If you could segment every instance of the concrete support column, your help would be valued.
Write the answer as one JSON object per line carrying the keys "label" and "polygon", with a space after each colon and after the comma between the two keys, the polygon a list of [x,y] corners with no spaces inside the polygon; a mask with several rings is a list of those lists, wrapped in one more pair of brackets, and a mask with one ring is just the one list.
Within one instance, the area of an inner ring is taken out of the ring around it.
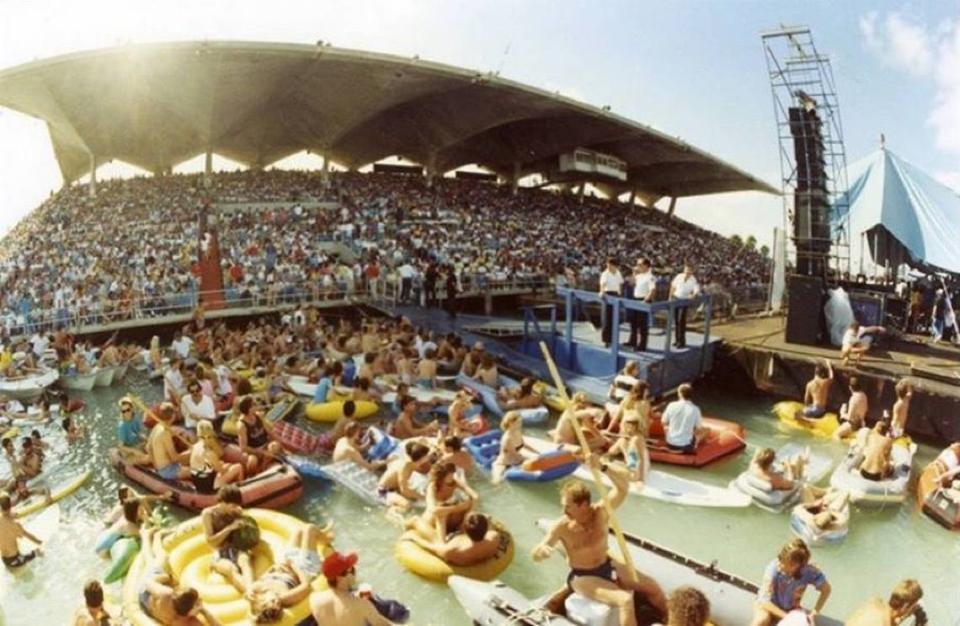
{"label": "concrete support column", "polygon": [[586,182],[585,181],[580,184],[580,186],[578,192],[579,199],[579,203],[582,205],[584,201],[585,193]]}
{"label": "concrete support column", "polygon": [[628,199],[628,205],[632,207],[635,205],[636,195],[636,190],[632,189],[630,192]]}
{"label": "concrete support column", "polygon": [[677,201],[677,197],[671,197],[667,213],[671,218],[675,211]]}
{"label": "concrete support column", "polygon": [[213,155],[212,150],[208,149],[205,153],[204,176],[204,183],[205,187],[209,188],[212,184],[212,157]]}
{"label": "concrete support column", "polygon": [[433,187],[434,178],[436,175],[437,156],[436,152],[432,152],[429,156],[426,165],[426,185],[428,189]]}
{"label": "concrete support column", "polygon": [[324,188],[328,188],[330,184],[330,178],[329,155],[327,151],[321,153],[323,161],[323,165],[321,171],[321,178],[322,184]]}
{"label": "concrete support column", "polygon": [[95,197],[97,184],[96,171],[98,163],[95,155],[91,153],[89,156],[90,166],[90,170],[89,193],[90,197]]}
{"label": "concrete support column", "polygon": [[520,162],[514,162],[513,167],[513,176],[511,182],[511,191],[512,195],[516,196],[518,192],[520,173],[521,175],[521,166]]}

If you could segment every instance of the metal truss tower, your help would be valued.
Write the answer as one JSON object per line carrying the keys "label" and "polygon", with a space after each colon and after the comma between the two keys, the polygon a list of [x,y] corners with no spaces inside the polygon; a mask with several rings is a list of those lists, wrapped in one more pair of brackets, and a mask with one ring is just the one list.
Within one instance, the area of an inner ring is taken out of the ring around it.
{"label": "metal truss tower", "polygon": [[850,272],[850,237],[849,228],[847,164],[838,97],[829,57],[817,50],[810,29],[804,26],[782,27],[761,34],[773,99],[779,149],[785,230],[790,228],[798,273],[828,277],[831,265],[838,275]]}

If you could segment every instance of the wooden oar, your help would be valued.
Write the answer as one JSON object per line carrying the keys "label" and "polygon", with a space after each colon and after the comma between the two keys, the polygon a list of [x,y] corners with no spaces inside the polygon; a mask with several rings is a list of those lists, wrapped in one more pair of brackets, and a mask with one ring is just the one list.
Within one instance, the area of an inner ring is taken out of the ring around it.
{"label": "wooden oar", "polygon": [[[614,510],[607,499],[607,489],[600,471],[594,464],[587,463],[592,473],[594,482],[600,494],[601,501],[608,516],[610,528],[614,531],[618,546],[628,570],[628,577],[632,583],[637,583],[638,580],[633,561],[624,536]],[[560,396],[565,402],[569,402],[569,397],[556,365],[545,342],[541,341],[540,346],[554,383]],[[591,452],[575,411],[570,410],[570,420],[576,434],[582,450],[587,454]]]}

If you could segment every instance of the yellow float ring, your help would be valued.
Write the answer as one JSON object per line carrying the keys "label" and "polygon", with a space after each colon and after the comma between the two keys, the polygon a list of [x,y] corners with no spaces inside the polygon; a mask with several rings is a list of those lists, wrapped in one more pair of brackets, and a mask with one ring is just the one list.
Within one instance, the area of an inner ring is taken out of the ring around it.
{"label": "yellow float ring", "polygon": [[558,393],[554,393],[550,387],[545,383],[541,381],[535,383],[533,389],[534,393],[542,396],[544,404],[553,411],[563,413],[569,406],[569,401],[565,401]]}
{"label": "yellow float ring", "polygon": [[[310,403],[306,405],[305,414],[308,419],[319,422],[334,422],[343,417],[343,406],[345,401],[341,400],[322,403]],[[377,413],[379,407],[376,402],[366,401],[357,401],[354,419],[363,419],[371,416]]]}
{"label": "yellow float ring", "polygon": [[[236,589],[209,568],[214,556],[213,548],[205,541],[202,519],[198,516],[180,524],[162,544],[169,560],[170,572],[180,585],[196,589],[204,605],[224,626],[252,624],[248,603]],[[279,512],[261,509],[249,509],[244,512],[254,518],[260,528],[261,542],[253,552],[253,564],[256,577],[260,576],[274,562],[274,555],[283,555],[296,531],[306,526],[301,520]],[[147,565],[146,553],[144,549],[131,567],[124,582],[122,596],[124,614],[134,626],[159,626],[157,622],[143,612],[139,603],[139,587]],[[309,615],[309,597],[296,605],[285,609],[281,620],[275,623],[279,626],[295,626]],[[326,580],[319,575],[312,583],[312,591],[321,591],[327,588]],[[329,546],[319,546],[321,558],[329,550]]]}
{"label": "yellow float ring", "polygon": [[411,572],[434,582],[445,583],[450,575],[457,575],[477,580],[488,581],[496,579],[510,564],[514,558],[515,546],[512,536],[498,521],[491,524],[501,534],[501,543],[495,556],[481,563],[469,566],[452,566],[417,544],[402,537],[395,546],[395,556],[398,562]]}

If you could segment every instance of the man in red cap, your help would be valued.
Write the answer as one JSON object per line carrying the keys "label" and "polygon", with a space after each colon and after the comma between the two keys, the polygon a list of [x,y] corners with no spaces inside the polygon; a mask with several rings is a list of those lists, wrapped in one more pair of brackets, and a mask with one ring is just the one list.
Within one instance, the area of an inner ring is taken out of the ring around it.
{"label": "man in red cap", "polygon": [[356,580],[356,564],[359,557],[354,553],[342,554],[338,552],[332,552],[324,559],[322,572],[328,583],[328,589],[314,594],[310,597],[310,606],[312,615],[318,624],[336,624],[340,626],[389,626],[394,623],[386,619],[379,613],[372,602],[367,599],[356,596],[353,591]]}

